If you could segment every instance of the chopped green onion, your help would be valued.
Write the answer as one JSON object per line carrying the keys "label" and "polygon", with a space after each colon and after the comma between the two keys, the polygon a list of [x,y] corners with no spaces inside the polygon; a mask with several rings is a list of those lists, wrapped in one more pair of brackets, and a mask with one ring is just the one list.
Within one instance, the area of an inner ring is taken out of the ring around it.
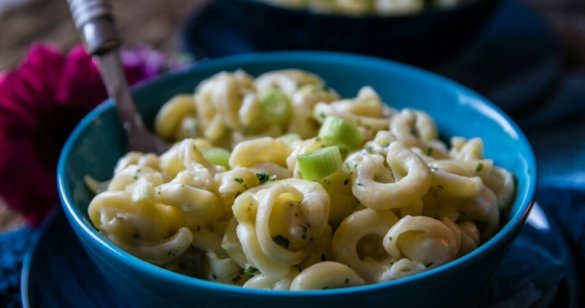
{"label": "chopped green onion", "polygon": [[260,108],[265,120],[269,123],[276,124],[286,124],[290,116],[291,110],[291,104],[289,99],[286,94],[281,91],[277,89],[270,89],[262,95],[259,101]]}
{"label": "chopped green onion", "polygon": [[294,133],[289,133],[291,134],[286,134],[281,136],[276,139],[279,140],[290,146],[292,146],[293,143],[299,140],[302,140],[300,136],[299,135]]}
{"label": "chopped green onion", "polygon": [[361,141],[361,134],[357,128],[350,123],[340,118],[333,116],[328,116],[325,120],[319,132],[319,136],[331,144],[336,145],[345,150],[352,150],[358,147],[358,146]]}
{"label": "chopped green onion", "polygon": [[253,275],[258,272],[258,269],[252,266],[248,265],[244,270],[244,274],[249,275]]}
{"label": "chopped green onion", "polygon": [[216,147],[212,147],[210,148],[206,148],[201,151],[205,159],[211,163],[215,165],[220,165],[225,167],[229,170],[229,164],[228,162],[230,154],[227,150],[222,148]]}
{"label": "chopped green onion", "polygon": [[299,155],[297,161],[301,175],[305,179],[315,181],[326,177],[332,174],[341,167],[342,163],[341,153],[337,146],[328,146],[330,147],[321,148],[317,150]]}

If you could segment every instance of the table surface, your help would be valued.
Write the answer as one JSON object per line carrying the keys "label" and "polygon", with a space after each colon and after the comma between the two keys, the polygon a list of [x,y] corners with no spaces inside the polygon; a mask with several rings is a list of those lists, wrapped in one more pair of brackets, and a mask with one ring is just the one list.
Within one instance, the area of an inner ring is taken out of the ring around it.
{"label": "table surface", "polygon": [[[0,28],[2,32],[0,42],[0,71],[11,70],[18,66],[32,42],[52,42],[66,50],[79,43],[80,39],[69,14],[65,0],[1,0],[0,5]],[[174,0],[170,1],[150,0],[116,0],[114,4],[114,12],[117,17],[118,27],[122,38],[127,45],[148,44],[166,53],[175,53],[178,49],[178,29],[186,16],[194,9],[203,4],[203,0]],[[585,70],[585,0],[520,0],[533,9],[552,27],[564,49],[568,70]],[[0,232],[13,229],[23,224],[22,218],[12,211],[0,200]]]}

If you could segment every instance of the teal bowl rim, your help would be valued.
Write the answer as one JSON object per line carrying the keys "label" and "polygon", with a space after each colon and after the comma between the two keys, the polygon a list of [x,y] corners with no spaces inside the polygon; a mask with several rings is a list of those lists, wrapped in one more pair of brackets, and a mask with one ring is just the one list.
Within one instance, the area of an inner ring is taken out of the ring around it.
{"label": "teal bowl rim", "polygon": [[461,93],[479,100],[482,107],[491,109],[498,118],[497,121],[501,121],[518,136],[519,141],[525,143],[527,150],[525,158],[529,172],[527,174],[528,185],[526,195],[519,209],[493,237],[471,252],[451,262],[418,274],[391,281],[346,288],[322,290],[286,291],[247,289],[191,277],[158,267],[129,254],[108,241],[92,226],[85,223],[83,213],[79,211],[73,201],[71,191],[66,185],[66,170],[71,151],[76,141],[87,127],[106,110],[115,108],[110,98],[84,117],[69,136],[61,152],[57,170],[58,190],[64,211],[69,221],[75,229],[77,236],[81,238],[80,232],[90,239],[100,250],[137,271],[144,272],[159,279],[176,282],[187,286],[242,296],[291,297],[323,297],[375,292],[385,289],[403,285],[430,277],[447,274],[483,255],[492,254],[513,240],[519,233],[534,203],[537,174],[535,158],[529,141],[514,121],[498,107],[479,94],[455,82],[428,71],[397,62],[366,56],[335,52],[291,51],[283,52],[260,52],[244,54],[199,62],[191,68],[183,71],[165,75],[134,87],[132,92],[138,92],[147,87],[179,78],[201,69],[220,71],[226,66],[256,62],[294,61],[299,62],[308,61],[312,62],[319,61],[357,64],[365,68],[383,66],[393,70],[399,70],[401,74],[410,75],[418,79],[425,79],[441,83]]}

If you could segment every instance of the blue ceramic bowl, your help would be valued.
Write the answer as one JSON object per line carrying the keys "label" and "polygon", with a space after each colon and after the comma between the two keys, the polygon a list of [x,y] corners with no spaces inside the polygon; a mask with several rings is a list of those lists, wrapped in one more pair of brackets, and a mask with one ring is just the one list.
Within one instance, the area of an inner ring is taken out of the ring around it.
{"label": "blue ceramic bowl", "polygon": [[375,15],[353,16],[338,14],[322,14],[305,10],[275,6],[259,0],[216,0],[216,4],[226,23],[230,24],[262,50],[320,50],[357,53],[391,59],[423,67],[430,68],[452,56],[479,33],[499,4],[501,0],[473,0],[448,9],[430,8],[414,14],[402,16],[385,16]]}
{"label": "blue ceramic bowl", "polygon": [[175,93],[190,92],[199,81],[223,70],[235,70],[241,68],[254,75],[274,69],[299,68],[313,72],[321,76],[343,96],[353,96],[361,86],[371,85],[378,91],[386,102],[398,108],[409,107],[426,110],[436,121],[443,137],[458,135],[466,137],[478,136],[484,139],[486,156],[494,159],[495,163],[512,171],[517,179],[517,193],[514,203],[504,219],[505,224],[495,236],[474,251],[450,263],[419,274],[395,281],[344,289],[290,292],[245,289],[192,278],[159,268],[130,255],[106,240],[92,225],[87,216],[87,208],[92,196],[82,180],[86,174],[102,180],[110,178],[116,161],[126,152],[124,134],[111,101],[102,104],[83,119],[69,138],[61,154],[58,170],[59,191],[65,213],[80,241],[104,276],[129,303],[138,307],[152,306],[233,307],[247,306],[262,307],[328,307],[332,305],[339,307],[375,306],[380,307],[423,307],[430,306],[467,307],[481,303],[481,296],[488,280],[505,254],[507,248],[518,234],[533,203],[536,174],[535,160],[527,139],[514,123],[494,105],[474,92],[444,78],[405,65],[367,57],[333,53],[286,52],[244,55],[203,62],[190,70],[162,77],[134,90],[134,96],[147,123],[151,123],[159,107]]}

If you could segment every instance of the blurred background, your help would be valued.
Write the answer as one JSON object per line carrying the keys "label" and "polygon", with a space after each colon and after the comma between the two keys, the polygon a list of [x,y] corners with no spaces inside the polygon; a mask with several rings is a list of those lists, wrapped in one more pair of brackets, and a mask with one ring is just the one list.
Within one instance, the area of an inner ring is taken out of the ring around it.
{"label": "blurred background", "polygon": [[[23,58],[31,43],[35,41],[44,41],[53,42],[67,49],[80,42],[79,36],[70,17],[66,0],[0,0],[0,54],[0,71],[16,67]],[[129,44],[147,43],[165,52],[178,52],[179,29],[187,17],[207,0],[171,0],[167,1],[151,0],[115,0],[113,9],[118,17],[118,27],[125,42]],[[540,15],[552,28],[563,48],[568,64],[578,69],[585,69],[585,0],[519,0]]]}

